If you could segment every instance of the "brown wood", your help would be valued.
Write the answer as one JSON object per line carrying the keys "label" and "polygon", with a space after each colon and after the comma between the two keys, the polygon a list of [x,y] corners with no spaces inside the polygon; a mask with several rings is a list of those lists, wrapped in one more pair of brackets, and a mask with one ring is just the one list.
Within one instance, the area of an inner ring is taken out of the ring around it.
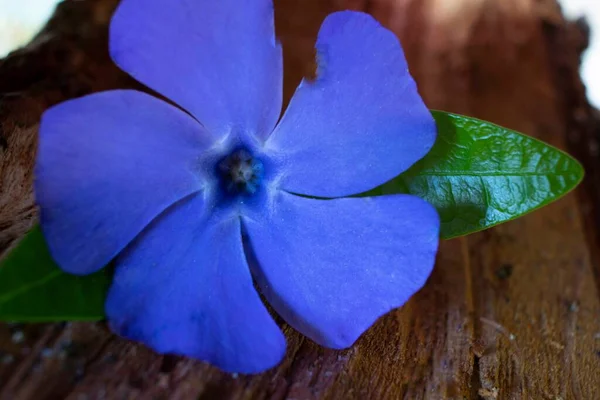
{"label": "brown wood", "polygon": [[[112,336],[103,324],[0,325],[0,399],[425,399],[600,399],[600,289],[599,243],[600,211],[599,116],[588,104],[578,73],[579,58],[587,39],[584,24],[566,22],[554,0],[275,0],[277,28],[285,50],[285,94],[288,100],[301,77],[313,73],[313,45],[320,23],[328,13],[345,7],[370,12],[400,36],[411,68],[428,106],[487,119],[542,139],[579,156],[589,174],[579,191],[522,219],[464,238],[443,242],[436,268],[426,286],[406,306],[385,316],[348,351],[324,350],[285,327],[289,342],[288,356],[279,367],[257,376],[231,376],[199,362],[155,355],[148,349]],[[35,220],[31,183],[37,124],[41,112],[51,104],[89,92],[137,85],[114,67],[107,56],[106,28],[116,0],[66,1],[45,30],[26,48],[0,62],[0,252],[18,239]]]}

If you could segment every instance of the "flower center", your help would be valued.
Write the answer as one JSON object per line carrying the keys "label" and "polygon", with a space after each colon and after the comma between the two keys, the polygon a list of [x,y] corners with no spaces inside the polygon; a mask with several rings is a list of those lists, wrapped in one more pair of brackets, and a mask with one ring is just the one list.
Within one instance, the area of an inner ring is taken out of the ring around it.
{"label": "flower center", "polygon": [[260,186],[264,175],[264,170],[263,163],[259,160],[253,157],[251,153],[244,149],[239,149],[222,159],[218,164],[218,172],[222,187],[231,194],[254,194]]}

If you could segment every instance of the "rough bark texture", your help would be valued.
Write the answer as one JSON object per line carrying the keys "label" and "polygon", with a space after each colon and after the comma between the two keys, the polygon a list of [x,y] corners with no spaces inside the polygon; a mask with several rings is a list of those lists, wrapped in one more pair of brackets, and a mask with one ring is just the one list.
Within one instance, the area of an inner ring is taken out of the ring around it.
{"label": "rough bark texture", "polygon": [[[286,327],[289,344],[287,359],[277,368],[258,376],[231,376],[201,363],[174,357],[161,357],[142,347],[112,336],[103,324],[0,325],[0,400],[8,399],[353,399],[600,399],[600,233],[600,173],[598,149],[599,116],[587,103],[578,72],[580,54],[587,44],[586,24],[566,22],[554,0],[275,0],[277,28],[285,49],[285,93],[288,100],[301,77],[314,72],[313,45],[319,25],[328,13],[344,7],[368,11],[399,35],[424,99],[430,107],[458,112],[494,121],[572,151],[585,165],[589,176],[578,192],[521,219],[481,233],[442,243],[436,268],[424,289],[402,308],[383,318],[348,351],[324,350]],[[36,215],[31,188],[37,125],[41,112],[51,104],[94,91],[137,85],[109,62],[105,32],[116,0],[65,1],[45,30],[26,48],[0,62],[0,252],[6,249],[34,223]]]}

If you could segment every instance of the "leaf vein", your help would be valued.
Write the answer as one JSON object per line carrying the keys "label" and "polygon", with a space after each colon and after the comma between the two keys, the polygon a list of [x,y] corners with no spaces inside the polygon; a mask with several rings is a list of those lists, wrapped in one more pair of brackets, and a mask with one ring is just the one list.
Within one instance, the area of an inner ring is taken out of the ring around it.
{"label": "leaf vein", "polygon": [[17,289],[0,296],[0,304],[5,303],[13,299],[19,295],[32,289],[40,286],[56,278],[61,275],[62,275],[62,271],[52,271],[50,274],[41,279],[34,281],[23,286]]}

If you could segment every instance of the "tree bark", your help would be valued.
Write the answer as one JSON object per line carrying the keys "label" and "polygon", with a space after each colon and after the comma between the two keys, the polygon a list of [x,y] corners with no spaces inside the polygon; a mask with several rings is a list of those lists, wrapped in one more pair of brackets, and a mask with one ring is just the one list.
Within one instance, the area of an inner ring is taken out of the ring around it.
{"label": "tree bark", "polygon": [[[600,399],[600,296],[599,235],[600,173],[598,149],[599,117],[589,105],[578,72],[581,53],[588,44],[585,23],[566,21],[554,0],[275,0],[277,31],[285,49],[285,97],[288,101],[302,76],[314,73],[314,43],[321,21],[332,11],[348,8],[370,12],[399,36],[420,91],[429,107],[466,114],[496,122],[573,152],[585,165],[588,175],[578,192],[521,219],[467,237],[443,242],[435,269],[426,286],[403,307],[383,317],[348,351],[325,350],[285,326],[289,352],[280,366],[258,376],[227,375],[206,364],[179,357],[158,356],[150,350],[111,335],[104,324],[80,323],[33,325],[0,325],[0,400],[8,399],[429,399]],[[140,86],[113,65],[107,53],[107,27],[117,0],[66,1],[61,4],[52,20],[31,44],[0,61],[0,251],[5,250],[37,221],[32,190],[32,171],[39,117],[47,106],[94,91]]]}

